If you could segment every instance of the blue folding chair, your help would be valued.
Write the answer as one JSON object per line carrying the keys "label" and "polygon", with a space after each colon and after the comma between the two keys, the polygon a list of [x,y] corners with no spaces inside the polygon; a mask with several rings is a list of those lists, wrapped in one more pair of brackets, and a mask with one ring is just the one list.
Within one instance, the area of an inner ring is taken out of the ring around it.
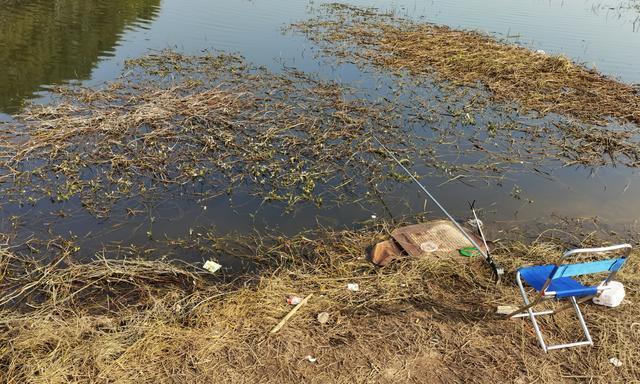
{"label": "blue folding chair", "polygon": [[[609,247],[576,249],[565,252],[557,264],[534,266],[520,268],[517,272],[516,279],[524,301],[524,306],[508,315],[510,318],[529,317],[533,324],[539,343],[544,351],[584,345],[593,345],[592,339],[578,305],[594,297],[609,288],[608,283],[614,278],[616,273],[627,261],[632,247],[628,243]],[[554,314],[564,310],[572,306],[573,306],[584,333],[585,340],[564,344],[546,345],[535,316]],[[617,258],[566,264],[567,259],[581,255],[610,253],[619,250]],[[603,283],[597,286],[584,285],[571,277],[576,276],[600,273],[609,272]],[[568,299],[569,303],[554,310],[546,310],[538,312],[533,312],[533,307],[539,303],[549,299]],[[530,302],[522,281],[523,280],[538,292],[537,298]]]}

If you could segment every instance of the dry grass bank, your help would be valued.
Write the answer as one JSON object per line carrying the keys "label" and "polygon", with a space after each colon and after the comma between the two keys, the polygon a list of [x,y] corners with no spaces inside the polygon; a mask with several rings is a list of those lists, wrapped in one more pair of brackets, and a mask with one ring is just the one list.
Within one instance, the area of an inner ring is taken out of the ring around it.
{"label": "dry grass bank", "polygon": [[[591,328],[596,346],[544,354],[537,344],[531,325],[521,320],[504,320],[494,315],[496,305],[518,303],[512,272],[501,286],[495,286],[485,266],[478,260],[465,262],[462,258],[406,260],[378,270],[363,260],[364,248],[385,235],[383,229],[307,234],[291,238],[247,239],[246,256],[259,257],[262,270],[258,276],[234,279],[209,276],[189,267],[164,262],[97,260],[89,264],[71,264],[72,249],[62,244],[58,261],[46,267],[18,269],[14,253],[2,252],[2,298],[21,289],[21,309],[5,304],[0,315],[0,381],[9,383],[104,382],[164,383],[169,382],[319,382],[575,382],[631,382],[640,376],[638,319],[640,315],[638,265],[634,260],[618,278],[626,284],[628,302],[614,310],[587,304],[584,315]],[[557,255],[557,246],[541,242],[526,247],[518,243],[498,249],[497,258],[511,273],[517,265],[544,261]],[[566,312],[543,322],[544,332],[564,341],[579,332],[572,315]],[[284,301],[289,294],[305,295],[315,294],[277,335],[268,332],[291,308]],[[326,311],[331,316],[325,326],[318,323],[316,315]],[[360,283],[360,292],[351,292],[345,288],[348,282]],[[607,361],[615,356],[624,362],[618,369]],[[318,359],[315,363],[305,359],[308,354]]]}

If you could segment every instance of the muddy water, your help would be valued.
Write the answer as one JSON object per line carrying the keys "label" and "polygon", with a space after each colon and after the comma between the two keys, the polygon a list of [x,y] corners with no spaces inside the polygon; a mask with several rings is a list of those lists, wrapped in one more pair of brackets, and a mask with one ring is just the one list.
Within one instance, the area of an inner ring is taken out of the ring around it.
{"label": "muddy water", "polygon": [[[25,101],[46,102],[49,87],[59,84],[98,85],[121,75],[123,60],[159,49],[170,48],[187,53],[198,53],[205,49],[241,53],[249,61],[279,72],[284,66],[320,74],[323,78],[356,84],[367,83],[372,75],[350,65],[327,65],[327,61],[314,56],[310,42],[300,35],[282,32],[282,28],[292,22],[304,20],[321,2],[279,0],[231,1],[192,0],[119,0],[104,2],[89,0],[0,0],[0,120],[9,121]],[[320,224],[335,227],[353,226],[372,217],[400,216],[424,209],[424,199],[413,185],[399,185],[385,198],[386,208],[379,204],[354,204],[322,209],[307,205],[287,214],[279,205],[262,204],[261,200],[241,195],[200,202],[189,199],[172,199],[139,206],[146,213],[135,217],[115,216],[108,219],[98,219],[85,212],[76,200],[62,203],[42,202],[33,206],[2,205],[0,231],[17,229],[25,238],[29,236],[75,235],[89,251],[101,244],[112,242],[145,244],[154,238],[187,236],[194,228],[213,225],[221,232],[274,228],[287,234]],[[639,12],[623,8],[629,2],[611,1],[550,1],[532,0],[517,2],[504,0],[398,1],[354,0],[349,3],[361,6],[375,6],[405,16],[459,28],[479,30],[533,49],[562,54],[629,83],[640,83],[640,53]],[[527,172],[511,175],[500,185],[470,186],[437,178],[423,180],[455,215],[467,216],[467,201],[474,200],[485,209],[485,219],[503,227],[544,223],[553,215],[576,217],[599,217],[604,224],[615,226],[633,226],[640,215],[640,178],[636,170],[610,166],[593,169],[574,167],[555,169],[550,178]]]}

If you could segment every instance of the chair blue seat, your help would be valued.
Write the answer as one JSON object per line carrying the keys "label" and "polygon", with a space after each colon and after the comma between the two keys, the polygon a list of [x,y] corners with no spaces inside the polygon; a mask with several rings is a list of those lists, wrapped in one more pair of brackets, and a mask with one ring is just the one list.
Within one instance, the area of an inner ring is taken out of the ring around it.
{"label": "chair blue seat", "polygon": [[[569,277],[560,277],[553,279],[546,291],[556,291],[556,297],[561,298],[574,296],[577,297],[581,297],[594,295],[598,292],[596,287],[586,286],[575,280]],[[542,265],[540,266],[536,266],[526,267],[519,269],[520,274],[526,283],[538,291],[540,291],[549,277],[556,265]]]}

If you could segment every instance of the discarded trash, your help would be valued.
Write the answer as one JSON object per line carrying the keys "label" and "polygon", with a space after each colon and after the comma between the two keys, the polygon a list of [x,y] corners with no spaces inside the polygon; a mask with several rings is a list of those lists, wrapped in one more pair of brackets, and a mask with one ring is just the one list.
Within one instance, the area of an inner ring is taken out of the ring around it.
{"label": "discarded trash", "polygon": [[348,283],[347,285],[347,289],[353,292],[355,292],[359,291],[359,284],[357,283]]}
{"label": "discarded trash", "polygon": [[376,219],[377,217],[377,215],[373,214],[372,216],[371,214],[371,219]]}
{"label": "discarded trash", "polygon": [[270,333],[274,333],[278,332],[295,313],[313,296],[313,292],[307,296],[290,311],[279,323],[270,330]]}
{"label": "discarded trash", "polygon": [[388,264],[397,258],[402,257],[404,253],[402,250],[393,239],[384,241],[377,244],[373,247],[369,255],[370,261],[374,264],[378,266],[384,266]]}
{"label": "discarded trash", "polygon": [[290,305],[295,305],[299,304],[302,300],[302,298],[297,296],[291,296],[287,298],[287,303]]}
{"label": "discarded trash", "polygon": [[545,55],[547,53],[543,50],[539,49],[540,50],[536,50],[536,53],[539,54]]}
{"label": "discarded trash", "polygon": [[459,249],[459,253],[461,256],[470,257],[475,257],[481,255],[480,251],[477,248],[473,247],[466,247]]}
{"label": "discarded trash", "polygon": [[[391,236],[407,254],[413,257],[424,257],[434,252],[422,248],[422,244],[430,242],[438,246],[437,252],[443,254],[456,252],[460,248],[468,247],[473,245],[453,224],[446,220],[436,220],[407,226],[398,228],[391,232]],[[475,239],[479,244],[482,240],[477,238],[471,231],[465,230],[466,235]]]}
{"label": "discarded trash", "polygon": [[515,306],[504,305],[502,306],[498,306],[496,312],[498,314],[504,315],[508,315],[514,312],[519,308]]}
{"label": "discarded trash", "polygon": [[621,367],[623,365],[622,361],[620,361],[617,357],[613,357],[609,359],[609,362],[616,367]]}
{"label": "discarded trash", "polygon": [[435,242],[431,241],[427,241],[420,244],[420,249],[425,252],[435,252],[439,248],[437,244]]}
{"label": "discarded trash", "polygon": [[[593,298],[592,301],[596,304],[605,306],[610,307],[617,307],[622,303],[625,296],[625,291],[624,287],[622,283],[617,281],[610,281],[607,286],[608,288],[604,290],[601,294]],[[600,286],[604,285],[602,283]]]}
{"label": "discarded trash", "polygon": [[308,361],[312,363],[315,363],[317,360],[318,359],[310,355],[308,355],[304,358]]}
{"label": "discarded trash", "polygon": [[[403,256],[422,257],[429,256],[434,253],[441,254],[448,254],[456,252],[461,248],[468,247],[472,245],[451,223],[445,220],[438,220],[411,225],[395,229],[391,234],[392,239],[378,243],[372,248],[369,254],[369,258],[372,263],[378,266],[385,266],[394,260]],[[473,238],[477,238],[470,230],[466,234]],[[482,240],[477,239],[478,243]]]}
{"label": "discarded trash", "polygon": [[203,268],[213,274],[215,273],[222,268],[222,265],[218,263],[211,260],[209,260],[204,263]]}
{"label": "discarded trash", "polygon": [[473,219],[469,219],[467,222],[468,225],[473,228],[477,230],[480,227],[484,227],[484,225],[482,221],[478,219],[479,220]]}
{"label": "discarded trash", "polygon": [[327,312],[322,312],[317,315],[317,321],[321,324],[326,324],[329,320],[329,313]]}

